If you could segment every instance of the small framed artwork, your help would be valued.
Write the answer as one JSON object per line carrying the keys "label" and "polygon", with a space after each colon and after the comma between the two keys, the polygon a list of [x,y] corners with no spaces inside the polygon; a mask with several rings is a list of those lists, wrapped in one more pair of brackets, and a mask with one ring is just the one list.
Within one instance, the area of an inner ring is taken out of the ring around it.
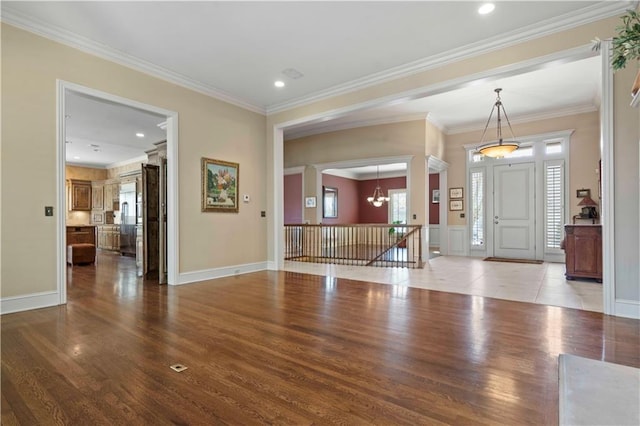
{"label": "small framed artwork", "polygon": [[452,211],[462,211],[463,209],[463,200],[450,200],[449,203],[449,210]]}
{"label": "small framed artwork", "polygon": [[449,198],[452,199],[459,199],[463,198],[463,189],[462,187],[458,187],[456,188],[450,188],[449,191]]}
{"label": "small framed artwork", "polygon": [[576,197],[579,198],[590,197],[590,189],[580,189],[576,190]]}
{"label": "small framed artwork", "polygon": [[308,208],[315,208],[316,206],[316,197],[314,196],[310,197],[305,197],[305,207]]}
{"label": "small framed artwork", "polygon": [[438,189],[434,189],[432,192],[432,203],[435,204],[439,203],[440,201],[440,190]]}
{"label": "small framed artwork", "polygon": [[237,213],[239,206],[238,202],[239,186],[239,164],[230,162],[205,158],[201,158],[202,171],[201,182],[202,212],[222,212]]}

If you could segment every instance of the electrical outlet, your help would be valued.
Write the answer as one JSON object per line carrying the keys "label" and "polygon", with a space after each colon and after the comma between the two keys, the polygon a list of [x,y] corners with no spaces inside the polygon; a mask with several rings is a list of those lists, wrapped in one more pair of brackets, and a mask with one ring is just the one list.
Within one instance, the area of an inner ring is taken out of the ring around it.
{"label": "electrical outlet", "polygon": [[261,211],[261,217],[266,217],[266,211]]}
{"label": "electrical outlet", "polygon": [[243,200],[246,204],[247,203],[250,201],[250,196],[248,194],[244,194],[243,196]]}
{"label": "electrical outlet", "polygon": [[465,218],[465,213],[460,213],[460,218]]}

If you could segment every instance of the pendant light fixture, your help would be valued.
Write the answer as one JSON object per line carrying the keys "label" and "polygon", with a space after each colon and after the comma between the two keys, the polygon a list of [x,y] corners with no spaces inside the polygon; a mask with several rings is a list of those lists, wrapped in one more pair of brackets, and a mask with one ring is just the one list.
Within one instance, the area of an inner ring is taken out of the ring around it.
{"label": "pendant light fixture", "polygon": [[380,187],[379,182],[379,166],[377,166],[377,170],[376,175],[377,180],[376,187],[373,193],[373,195],[367,198],[367,201],[375,207],[381,207],[385,203],[389,201],[389,197],[386,197]]}
{"label": "pendant light fixture", "polygon": [[[494,158],[502,158],[519,148],[519,145],[516,141],[507,115],[500,97],[501,88],[496,88],[497,99],[491,111],[490,115],[483,132],[478,150],[483,155]],[[494,112],[497,108],[497,142],[482,145],[489,125]],[[503,113],[506,120],[513,139],[512,141],[503,141],[501,122],[502,122],[502,115]]]}

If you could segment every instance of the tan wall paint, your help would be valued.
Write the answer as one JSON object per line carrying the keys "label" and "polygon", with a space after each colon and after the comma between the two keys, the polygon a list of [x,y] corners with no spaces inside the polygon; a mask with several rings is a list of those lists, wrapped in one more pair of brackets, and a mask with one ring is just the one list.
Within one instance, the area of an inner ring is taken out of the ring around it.
{"label": "tan wall paint", "polygon": [[[1,297],[7,297],[56,290],[56,218],[43,216],[43,205],[53,205],[58,213],[65,207],[56,205],[56,78],[177,112],[179,116],[179,226],[180,273],[262,261],[266,261],[266,239],[265,220],[260,217],[260,211],[266,208],[265,117],[49,40],[2,23],[2,178],[2,282]],[[203,156],[241,163],[239,185],[241,194],[251,194],[252,202],[240,204],[240,214],[201,213],[200,208],[200,160]],[[33,267],[33,259],[38,259],[37,269]]]}
{"label": "tan wall paint", "polygon": [[[424,120],[405,122],[357,128],[326,133],[293,140],[285,142],[284,157],[284,168],[333,162],[395,156],[413,156],[411,162],[411,173],[410,214],[409,223],[416,224],[425,224],[425,159],[424,155],[425,137],[425,129]],[[316,186],[316,173],[305,173],[305,196],[315,196]],[[305,219],[315,218],[311,223],[316,223],[315,209],[305,209]],[[412,219],[412,214],[416,214],[416,220]],[[318,203],[318,209],[322,203]]]}
{"label": "tan wall paint", "polygon": [[431,155],[439,159],[444,161],[445,151],[445,136],[440,129],[431,123],[427,120],[425,120],[425,156]]}
{"label": "tan wall paint", "polygon": [[131,163],[121,166],[111,168],[107,169],[107,179],[119,178],[121,174],[137,171],[141,171],[142,164],[146,164],[148,162],[144,161],[145,162],[137,162]]}
{"label": "tan wall paint", "polygon": [[[569,180],[570,188],[566,198],[571,215],[578,214],[581,209],[576,205],[580,200],[575,198],[576,190],[582,188],[587,188],[591,189],[592,198],[598,202],[598,177],[597,170],[600,157],[600,139],[599,112],[587,113],[513,125],[514,134],[521,140],[526,139],[526,136],[573,129],[576,131],[571,135]],[[466,178],[466,155],[463,145],[477,144],[483,131],[478,131],[456,134],[447,136],[446,151],[445,155],[449,163],[448,176],[448,187],[463,187],[467,195]],[[460,218],[458,212],[448,212],[448,220],[450,225],[466,225],[466,219]]]}

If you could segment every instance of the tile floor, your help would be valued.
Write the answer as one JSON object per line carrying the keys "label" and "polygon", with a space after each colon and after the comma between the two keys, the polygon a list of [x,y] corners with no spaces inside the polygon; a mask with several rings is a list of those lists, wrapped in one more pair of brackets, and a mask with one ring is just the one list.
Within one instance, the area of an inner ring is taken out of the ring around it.
{"label": "tile floor", "polygon": [[602,284],[591,280],[577,281],[567,281],[564,276],[565,265],[560,263],[527,264],[484,261],[478,258],[451,256],[439,256],[429,260],[423,269],[384,268],[285,261],[284,270],[305,273],[419,288],[541,304],[602,312],[603,308],[603,295]]}

